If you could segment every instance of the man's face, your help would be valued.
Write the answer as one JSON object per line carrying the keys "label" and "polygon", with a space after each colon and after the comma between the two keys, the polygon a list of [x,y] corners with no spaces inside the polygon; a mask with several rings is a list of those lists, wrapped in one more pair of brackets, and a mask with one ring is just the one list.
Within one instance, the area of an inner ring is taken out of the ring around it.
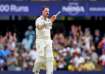
{"label": "man's face", "polygon": [[44,17],[48,17],[49,15],[49,8],[44,8],[43,12],[42,10],[42,14]]}
{"label": "man's face", "polygon": [[100,34],[99,30],[98,32],[97,30],[95,33],[96,36],[99,36]]}

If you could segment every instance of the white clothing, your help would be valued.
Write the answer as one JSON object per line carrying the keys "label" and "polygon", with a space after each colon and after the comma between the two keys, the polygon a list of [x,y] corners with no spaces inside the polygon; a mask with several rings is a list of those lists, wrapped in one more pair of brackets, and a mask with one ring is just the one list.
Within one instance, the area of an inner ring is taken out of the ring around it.
{"label": "white clothing", "polygon": [[[52,27],[52,23],[50,19],[46,18],[48,19],[44,19],[43,15],[42,17],[41,15],[40,17],[36,19],[36,46],[37,58],[34,64],[33,72],[36,74],[40,74],[36,72],[40,72],[41,66],[39,65],[43,64],[47,66],[46,67],[47,72],[45,73],[50,74],[52,74],[53,70],[53,56],[52,43],[51,36],[49,35],[51,35],[50,31]],[[37,26],[41,26],[39,25],[44,25],[44,27],[43,28],[39,30],[37,27]]]}
{"label": "white clothing", "polygon": [[37,54],[35,50],[31,50],[29,53],[29,58],[30,56],[31,60],[36,60],[37,56]]}
{"label": "white clothing", "polygon": [[103,61],[105,61],[105,55],[102,55],[99,59]]}
{"label": "white clothing", "polygon": [[75,66],[78,67],[79,67],[80,64],[85,62],[85,59],[82,57],[73,57],[75,58],[71,61],[74,62]]}
{"label": "white clothing", "polygon": [[46,21],[43,16],[40,16],[40,17],[36,19],[36,26],[41,25],[45,25],[45,27],[44,28],[40,30],[36,28],[36,39],[50,39],[50,34],[51,36],[50,31],[51,27],[52,29],[52,24],[51,20],[47,18]]}

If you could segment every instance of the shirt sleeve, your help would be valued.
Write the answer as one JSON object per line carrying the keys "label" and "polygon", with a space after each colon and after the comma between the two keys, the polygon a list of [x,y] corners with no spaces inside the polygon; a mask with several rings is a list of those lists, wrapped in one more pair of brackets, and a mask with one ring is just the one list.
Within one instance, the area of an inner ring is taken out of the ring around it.
{"label": "shirt sleeve", "polygon": [[35,23],[37,27],[39,24],[40,26],[45,24],[43,22],[42,20],[38,18],[38,20],[37,18]]}

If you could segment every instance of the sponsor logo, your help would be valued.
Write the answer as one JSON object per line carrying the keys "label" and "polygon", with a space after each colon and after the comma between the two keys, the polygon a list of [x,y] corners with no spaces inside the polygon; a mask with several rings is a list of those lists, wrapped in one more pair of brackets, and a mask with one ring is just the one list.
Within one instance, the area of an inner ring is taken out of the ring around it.
{"label": "sponsor logo", "polygon": [[89,11],[96,12],[105,12],[105,7],[91,7],[90,6]]}
{"label": "sponsor logo", "polygon": [[84,14],[85,10],[84,6],[81,6],[77,3],[69,3],[68,6],[62,6],[62,11],[68,13],[70,15],[76,15],[82,12],[83,12]]}

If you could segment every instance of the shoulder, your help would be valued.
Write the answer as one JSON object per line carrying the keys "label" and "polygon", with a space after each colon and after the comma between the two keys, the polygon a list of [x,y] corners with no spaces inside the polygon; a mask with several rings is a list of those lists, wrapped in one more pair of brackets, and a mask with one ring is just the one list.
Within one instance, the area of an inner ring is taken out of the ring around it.
{"label": "shoulder", "polygon": [[42,20],[42,16],[40,16],[35,20],[38,21]]}
{"label": "shoulder", "polygon": [[36,22],[36,24],[43,22],[43,20],[42,16],[41,16],[37,18],[35,22]]}
{"label": "shoulder", "polygon": [[40,18],[39,16],[36,20],[36,22],[40,20]]}

